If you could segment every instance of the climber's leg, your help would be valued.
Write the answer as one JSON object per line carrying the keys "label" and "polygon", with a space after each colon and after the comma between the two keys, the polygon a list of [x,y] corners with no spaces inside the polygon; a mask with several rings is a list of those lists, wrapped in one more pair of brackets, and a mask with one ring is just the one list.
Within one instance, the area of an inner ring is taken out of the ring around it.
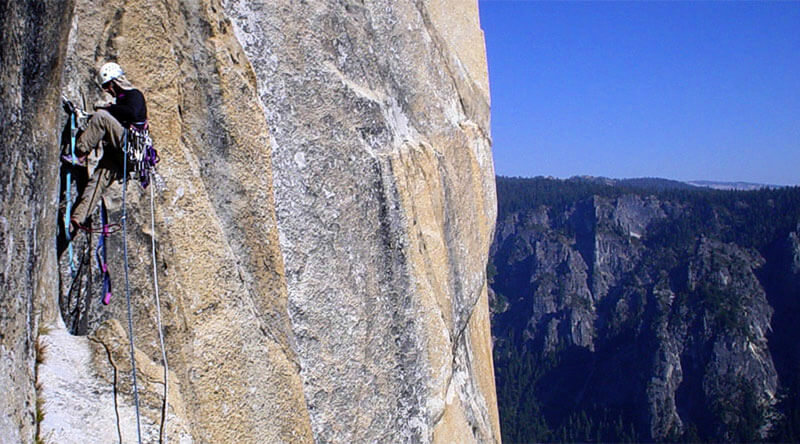
{"label": "climber's leg", "polygon": [[96,169],[90,178],[77,203],[73,209],[71,219],[81,225],[83,225],[92,212],[107,188],[111,183],[115,176],[114,171],[106,166],[101,164]]}
{"label": "climber's leg", "polygon": [[109,113],[102,109],[95,112],[89,120],[88,124],[85,130],[79,135],[76,146],[76,155],[80,157],[86,156],[92,149],[96,148],[102,140],[106,140],[108,146],[112,146],[121,150],[124,143],[124,135],[125,131],[122,125]]}

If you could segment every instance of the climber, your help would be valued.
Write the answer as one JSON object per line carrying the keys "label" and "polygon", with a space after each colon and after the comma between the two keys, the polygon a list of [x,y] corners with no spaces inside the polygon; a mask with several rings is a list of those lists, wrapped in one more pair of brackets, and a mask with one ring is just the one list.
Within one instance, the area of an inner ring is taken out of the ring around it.
{"label": "climber", "polygon": [[121,67],[115,63],[105,63],[100,70],[99,78],[103,91],[111,95],[115,100],[108,102],[102,101],[94,105],[95,111],[91,116],[86,127],[77,138],[75,158],[68,154],[62,155],[62,160],[74,166],[87,166],[89,175],[88,183],[79,197],[70,220],[71,230],[79,228],[83,226],[106,189],[116,178],[122,178],[125,158],[126,129],[147,129],[147,112],[145,99],[142,93],[127,80]]}

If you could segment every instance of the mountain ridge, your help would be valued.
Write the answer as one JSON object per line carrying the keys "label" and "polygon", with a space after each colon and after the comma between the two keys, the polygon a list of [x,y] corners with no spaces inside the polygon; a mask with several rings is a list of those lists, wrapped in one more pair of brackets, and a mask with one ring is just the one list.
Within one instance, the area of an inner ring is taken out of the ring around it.
{"label": "mountain ridge", "polygon": [[[739,181],[725,181],[697,180],[681,181],[672,179],[657,177],[615,178],[600,176],[577,175],[566,178],[557,178],[550,176],[522,177],[518,176],[512,177],[522,179],[536,179],[540,178],[545,179],[586,182],[590,183],[605,184],[611,186],[623,186],[635,188],[656,189],[674,189],[707,188],[719,190],[740,190],[745,191],[762,189],[763,188],[775,188],[790,187],[794,185],[779,185],[755,183]],[[511,176],[501,176],[497,177],[512,178]]]}

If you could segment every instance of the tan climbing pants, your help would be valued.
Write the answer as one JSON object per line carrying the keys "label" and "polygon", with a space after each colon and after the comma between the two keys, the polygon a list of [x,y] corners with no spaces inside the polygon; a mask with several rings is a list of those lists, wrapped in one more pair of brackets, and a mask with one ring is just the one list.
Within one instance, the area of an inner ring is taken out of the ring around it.
{"label": "tan climbing pants", "polygon": [[[72,219],[84,224],[102,197],[105,191],[114,180],[123,176],[125,132],[124,128],[111,114],[104,110],[99,110],[92,115],[85,130],[79,135],[76,145],[76,154],[81,157],[89,153],[89,179],[73,210]],[[92,166],[96,163],[96,167]]]}

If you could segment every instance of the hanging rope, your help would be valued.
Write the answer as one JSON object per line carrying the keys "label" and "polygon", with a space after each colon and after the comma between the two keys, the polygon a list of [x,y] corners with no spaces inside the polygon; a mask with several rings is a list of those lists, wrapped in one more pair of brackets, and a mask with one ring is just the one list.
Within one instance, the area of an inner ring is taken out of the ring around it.
{"label": "hanging rope", "polygon": [[[66,204],[64,222],[66,240],[68,244],[68,253],[70,270],[74,280],[77,272],[74,257],[74,253],[71,232],[71,191],[72,185],[71,168],[67,170],[66,179],[66,197],[65,195]],[[74,107],[70,113],[70,160],[74,163],[76,160],[75,152],[76,146],[76,121]]]}
{"label": "hanging rope", "polygon": [[[157,153],[153,147],[146,120],[140,127],[132,126],[124,131],[123,156],[123,178],[121,226],[123,239],[123,252],[129,340],[130,357],[132,370],[132,382],[135,408],[138,444],[142,444],[141,419],[136,369],[132,306],[130,292],[128,251],[127,240],[127,210],[126,206],[128,171],[128,162],[133,161],[136,166],[134,169],[141,184],[145,189],[150,182],[151,170],[159,160]],[[166,354],[160,306],[155,237],[155,220],[154,187],[151,187],[150,197],[151,221],[151,244],[153,272],[153,280],[158,332],[164,370],[164,387],[161,424],[159,434],[159,442],[167,443],[168,381],[169,370]],[[71,225],[71,172],[67,170],[66,207],[64,223],[70,258],[70,268],[74,278],[76,271],[73,255],[72,237],[70,233]],[[65,108],[70,112],[70,161],[75,164],[76,130],[76,116],[74,106],[64,97]],[[109,225],[104,221],[101,227],[85,226],[78,225],[79,229],[84,231],[89,235],[99,233],[104,237],[119,230],[119,225]],[[134,137],[134,147],[131,147],[131,137]],[[106,296],[110,298],[110,287]],[[158,180],[157,174],[153,173]],[[132,153],[135,158],[131,158]]]}
{"label": "hanging rope", "polygon": [[152,254],[153,274],[154,290],[157,320],[157,324],[161,349],[164,372],[164,388],[162,408],[162,415],[159,436],[161,444],[167,444],[167,436],[166,431],[168,408],[168,365],[165,348],[161,316],[158,280],[156,263],[157,264],[155,240],[154,203],[154,190],[155,186],[150,186],[151,227],[151,238]]}
{"label": "hanging rope", "polygon": [[125,136],[123,166],[122,219],[121,220],[123,235],[123,247],[125,275],[125,290],[126,294],[129,334],[130,356],[132,368],[132,378],[136,418],[138,443],[142,444],[142,436],[141,432],[139,404],[134,347],[134,338],[131,303],[129,283],[129,274],[126,220],[127,220],[126,207],[127,169],[128,133],[126,129]]}

